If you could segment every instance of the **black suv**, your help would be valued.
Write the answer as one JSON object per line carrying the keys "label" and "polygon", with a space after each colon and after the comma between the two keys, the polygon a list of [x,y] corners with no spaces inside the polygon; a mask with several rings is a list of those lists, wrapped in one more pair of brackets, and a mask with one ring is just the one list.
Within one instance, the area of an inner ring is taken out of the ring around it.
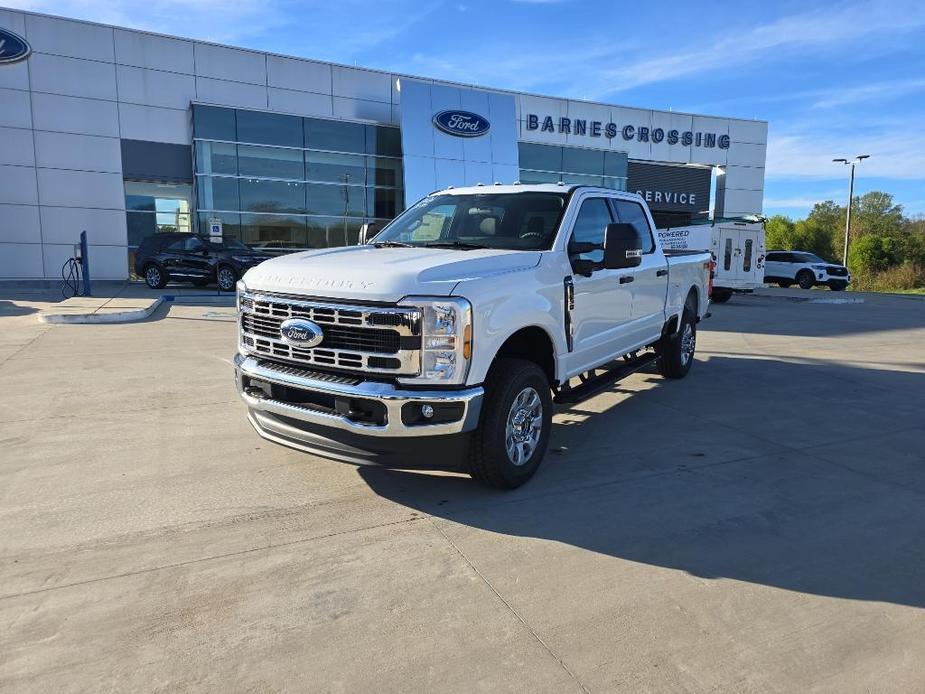
{"label": "black suv", "polygon": [[219,240],[193,234],[168,232],[153,235],[143,239],[135,255],[135,273],[144,279],[150,288],[162,288],[171,280],[190,282],[197,286],[203,286],[216,281],[221,291],[233,291],[239,277],[250,268],[273,256],[255,250],[235,238],[226,237]]}

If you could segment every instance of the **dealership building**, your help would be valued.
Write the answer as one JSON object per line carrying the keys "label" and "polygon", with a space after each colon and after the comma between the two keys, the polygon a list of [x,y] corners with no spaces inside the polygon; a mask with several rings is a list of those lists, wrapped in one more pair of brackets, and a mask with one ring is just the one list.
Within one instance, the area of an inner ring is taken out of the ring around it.
{"label": "dealership building", "polygon": [[381,225],[422,196],[448,186],[521,182],[585,183],[638,192],[646,198],[660,227],[711,217],[762,213],[767,122],[637,108],[507,91],[351,67],[0,8],[0,279],[57,279],[82,230],[87,232],[91,275],[94,279],[123,279],[129,276],[131,255],[143,237],[159,231],[195,231],[232,236],[266,249],[314,248],[355,243],[363,224]]}

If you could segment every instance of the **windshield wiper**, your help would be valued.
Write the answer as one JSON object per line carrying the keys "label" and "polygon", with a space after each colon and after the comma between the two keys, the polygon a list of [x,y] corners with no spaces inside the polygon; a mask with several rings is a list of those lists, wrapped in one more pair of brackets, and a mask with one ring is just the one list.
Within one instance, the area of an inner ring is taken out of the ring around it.
{"label": "windshield wiper", "polygon": [[450,241],[436,241],[428,242],[424,244],[426,247],[439,248],[453,248],[465,250],[481,249],[488,248],[488,246],[477,244],[464,242],[457,240]]}
{"label": "windshield wiper", "polygon": [[406,243],[398,241],[390,240],[383,240],[385,241],[375,242],[371,245],[377,248],[392,247],[396,247],[411,248],[416,247],[411,244]]}

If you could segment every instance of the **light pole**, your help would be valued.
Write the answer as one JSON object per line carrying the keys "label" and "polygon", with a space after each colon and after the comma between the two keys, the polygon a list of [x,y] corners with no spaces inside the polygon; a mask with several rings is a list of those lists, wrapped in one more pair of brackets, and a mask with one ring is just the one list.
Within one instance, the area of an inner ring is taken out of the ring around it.
{"label": "light pole", "polygon": [[850,165],[849,193],[846,218],[843,258],[843,263],[847,268],[847,259],[849,238],[853,200],[853,189],[855,166],[871,155],[859,155],[850,161],[844,158],[833,159],[833,162]]}

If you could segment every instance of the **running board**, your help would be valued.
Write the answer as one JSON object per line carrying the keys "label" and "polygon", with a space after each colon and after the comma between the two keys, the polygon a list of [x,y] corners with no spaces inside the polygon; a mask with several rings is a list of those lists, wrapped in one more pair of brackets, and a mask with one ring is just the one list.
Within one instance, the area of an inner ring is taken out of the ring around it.
{"label": "running board", "polygon": [[575,404],[591,397],[606,389],[614,383],[649,365],[659,359],[656,352],[647,352],[635,358],[621,363],[603,373],[588,380],[573,388],[559,389],[554,398],[555,404]]}

